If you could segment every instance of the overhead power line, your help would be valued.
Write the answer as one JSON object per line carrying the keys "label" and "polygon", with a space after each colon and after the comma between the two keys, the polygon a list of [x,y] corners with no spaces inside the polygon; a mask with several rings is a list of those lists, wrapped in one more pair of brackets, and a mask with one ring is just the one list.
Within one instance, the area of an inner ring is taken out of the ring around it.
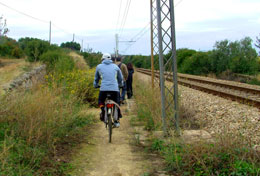
{"label": "overhead power line", "polygon": [[175,8],[176,7],[184,0],[180,0],[175,4]]}
{"label": "overhead power line", "polygon": [[117,21],[116,28],[116,32],[117,32],[120,18],[121,13],[122,1],[122,0],[120,2],[120,3],[118,16]]}
{"label": "overhead power line", "polygon": [[147,32],[151,30],[148,28],[147,29],[147,25],[136,35],[134,35],[136,36],[131,39],[132,40],[136,41],[135,42],[135,43],[133,42],[122,52],[124,53],[129,49],[147,33]]}
{"label": "overhead power line", "polygon": [[132,38],[131,40],[136,40],[137,37],[145,31],[147,31],[145,30],[149,27],[150,23],[150,22],[143,28],[133,37]]}
{"label": "overhead power line", "polygon": [[[33,19],[44,23],[49,23],[49,21],[44,20],[34,17],[31,15],[25,13],[21,11],[7,5],[1,2],[0,3],[0,4],[8,8],[9,9],[10,9],[20,14]],[[53,26],[61,31],[63,31],[63,32],[71,35],[73,33],[68,32],[65,30],[56,25],[57,24],[52,23],[52,27]]]}
{"label": "overhead power line", "polygon": [[[23,12],[7,5],[1,2],[0,1],[0,5],[1,5],[7,8],[20,14],[27,17],[43,23],[48,23],[49,25],[50,21],[44,20],[33,16]],[[61,31],[69,35],[75,35],[71,32],[69,32],[60,27],[53,23],[51,23],[52,26]],[[81,40],[79,41],[83,41],[83,39],[77,37],[76,39]],[[88,36],[85,36],[79,35],[83,38],[84,38]],[[51,29],[51,26],[50,27]]]}
{"label": "overhead power line", "polygon": [[59,30],[64,32],[65,33],[70,35],[74,33],[72,33],[67,31],[61,28],[55,24],[51,24],[57,29],[59,29]]}
{"label": "overhead power line", "polygon": [[23,15],[38,21],[45,23],[49,23],[49,21],[43,20],[32,16],[20,11],[9,6],[1,2],[0,3],[1,5],[7,7],[7,8],[12,10]]}
{"label": "overhead power line", "polygon": [[124,28],[128,15],[131,3],[131,0],[128,0],[126,6],[124,13],[124,15],[122,20],[121,27],[119,31],[119,36],[121,36],[123,34]]}
{"label": "overhead power line", "polygon": [[[133,46],[136,42],[142,38],[147,32],[149,32],[148,28],[147,30],[146,28],[150,25],[150,21],[145,27],[141,29],[139,33],[138,33],[133,37],[131,38],[132,42],[133,40],[136,41],[135,43],[131,43],[123,52],[124,53]],[[176,7],[184,0],[180,0],[175,4],[175,8]]]}

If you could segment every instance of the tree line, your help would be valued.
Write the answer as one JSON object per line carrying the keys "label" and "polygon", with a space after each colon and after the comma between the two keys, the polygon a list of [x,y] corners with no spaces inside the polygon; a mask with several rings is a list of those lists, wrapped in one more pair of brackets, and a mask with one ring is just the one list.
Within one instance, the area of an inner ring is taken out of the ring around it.
{"label": "tree line", "polygon": [[[246,37],[238,41],[228,41],[230,40],[217,41],[214,46],[213,50],[204,52],[202,51],[198,51],[186,48],[182,48],[177,50],[177,62],[178,72],[183,73],[198,75],[206,75],[210,73],[220,74],[226,71],[237,73],[253,75],[260,71],[260,61],[257,52],[253,46],[253,41],[250,37]],[[125,57],[124,62],[127,63],[132,62],[137,68],[151,68],[151,56],[132,55]],[[154,56],[155,69],[159,70],[159,59],[158,54]],[[255,46],[260,49],[260,40],[258,37]],[[165,62],[172,55],[170,52],[165,55]]]}

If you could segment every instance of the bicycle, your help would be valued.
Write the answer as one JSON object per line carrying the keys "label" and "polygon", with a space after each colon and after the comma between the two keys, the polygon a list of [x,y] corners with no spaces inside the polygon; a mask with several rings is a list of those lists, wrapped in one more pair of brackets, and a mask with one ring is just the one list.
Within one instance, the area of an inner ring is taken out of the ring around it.
{"label": "bicycle", "polygon": [[107,94],[107,97],[105,101],[105,111],[104,122],[107,130],[108,127],[109,137],[109,143],[111,143],[112,139],[112,129],[115,127],[114,124],[115,121],[118,121],[119,117],[118,119],[118,108],[120,109],[119,105],[115,102],[112,100],[111,99],[111,95],[109,94]]}

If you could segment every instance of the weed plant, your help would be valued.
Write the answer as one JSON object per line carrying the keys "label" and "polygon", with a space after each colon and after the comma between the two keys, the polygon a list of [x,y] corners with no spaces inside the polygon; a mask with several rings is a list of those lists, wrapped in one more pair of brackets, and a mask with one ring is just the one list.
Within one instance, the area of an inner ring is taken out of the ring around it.
{"label": "weed plant", "polygon": [[147,82],[141,80],[135,76],[134,81],[135,79],[134,85],[136,104],[137,102],[136,108],[137,116],[139,121],[143,122],[147,130],[154,130],[160,128],[162,124],[161,121],[161,106],[160,95],[158,91],[153,91],[150,87]]}
{"label": "weed plant", "polygon": [[260,86],[260,82],[258,78],[255,78],[247,82],[249,84],[256,85]]}
{"label": "weed plant", "polygon": [[208,143],[204,141],[189,144],[185,143],[179,139],[173,139],[169,144],[160,139],[154,139],[150,149],[158,152],[163,156],[165,160],[167,165],[167,169],[172,173],[179,175],[260,175],[260,152],[255,150],[250,146],[245,143],[245,141],[241,140],[241,136],[237,136],[232,134],[220,135],[222,136],[217,137],[215,143]]}
{"label": "weed plant", "polygon": [[53,88],[60,87],[66,94],[67,95],[74,95],[81,101],[87,102],[89,104],[96,107],[97,103],[98,93],[99,93],[97,89],[93,88],[94,75],[95,71],[94,69],[88,70],[76,70],[78,69],[71,71],[62,73],[56,72],[52,74],[47,75],[46,78],[48,82],[49,87]]}
{"label": "weed plant", "polygon": [[[252,144],[249,139],[235,132],[230,133],[223,133],[215,136],[214,141],[212,138],[211,142],[201,140],[196,142],[183,141],[182,138],[171,137],[170,139],[166,140],[162,138],[154,138],[149,149],[158,153],[164,158],[168,171],[174,175],[260,175],[260,151],[253,148]],[[147,130],[161,130],[161,121],[160,98],[159,89],[157,92],[152,90],[149,83],[139,79],[136,75],[134,87],[135,92],[137,119],[143,122]],[[205,125],[195,121],[195,110],[190,109],[182,105],[181,98],[180,100],[180,125],[182,130],[199,129]]]}
{"label": "weed plant", "polygon": [[72,96],[65,98],[62,94],[62,90],[57,89],[55,90],[46,87],[36,88],[30,91],[13,93],[1,99],[0,112],[0,152],[1,150],[0,160],[1,164],[0,171],[3,175],[35,175],[37,172],[44,173],[41,169],[45,167],[55,167],[52,165],[59,165],[59,163],[52,163],[52,158],[56,156],[56,146],[64,141],[63,140],[77,129],[90,123],[93,120],[87,115],[83,116],[79,114],[83,106],[80,106],[78,99]]}
{"label": "weed plant", "polygon": [[[86,112],[86,108],[90,105],[94,105],[97,100],[97,91],[92,86],[94,74],[94,70],[78,70],[70,57],[60,57],[59,52],[52,55],[58,55],[55,62],[50,61],[49,63],[51,69],[46,77],[46,84],[40,85],[36,85],[30,90],[18,90],[0,98],[0,175],[64,175],[68,166],[65,161],[58,160],[59,156],[65,154],[60,152],[59,148],[65,148],[80,139],[77,139],[83,132],[85,126],[93,123],[93,116],[82,112]],[[82,104],[84,100],[90,102],[86,104]],[[70,151],[62,151],[67,153]]]}
{"label": "weed plant", "polygon": [[[135,75],[135,80],[134,85],[136,104],[137,102],[136,110],[138,118],[140,121],[144,122],[145,126],[147,130],[160,130],[162,126],[161,109],[161,98],[160,91],[159,87],[152,89],[150,83],[142,80],[136,76]],[[201,127],[202,125],[200,122],[196,121],[194,117],[195,111],[191,110],[186,107],[182,105],[181,100],[179,97],[180,108],[179,109],[180,123],[179,121],[181,129],[182,128],[189,129],[197,129]],[[167,115],[166,123],[169,129],[174,129],[175,120],[173,119],[174,115],[174,110],[168,110],[167,113],[166,111]],[[167,102],[171,102],[174,100],[170,100],[168,96]]]}

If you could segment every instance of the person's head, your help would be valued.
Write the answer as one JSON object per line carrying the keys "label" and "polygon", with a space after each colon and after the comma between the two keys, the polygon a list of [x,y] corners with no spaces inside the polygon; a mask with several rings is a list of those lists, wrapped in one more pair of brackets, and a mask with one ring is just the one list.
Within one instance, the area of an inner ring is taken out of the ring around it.
{"label": "person's head", "polygon": [[110,54],[108,53],[104,53],[102,56],[101,60],[103,61],[104,60],[111,60],[112,58]]}
{"label": "person's head", "polygon": [[133,68],[133,67],[132,63],[128,63],[127,66],[128,70],[132,70]]}
{"label": "person's head", "polygon": [[111,59],[114,63],[116,60],[116,56],[115,55],[111,55],[112,58]]}
{"label": "person's head", "polygon": [[116,61],[119,62],[121,62],[121,56],[117,56],[119,57],[116,57]]}

